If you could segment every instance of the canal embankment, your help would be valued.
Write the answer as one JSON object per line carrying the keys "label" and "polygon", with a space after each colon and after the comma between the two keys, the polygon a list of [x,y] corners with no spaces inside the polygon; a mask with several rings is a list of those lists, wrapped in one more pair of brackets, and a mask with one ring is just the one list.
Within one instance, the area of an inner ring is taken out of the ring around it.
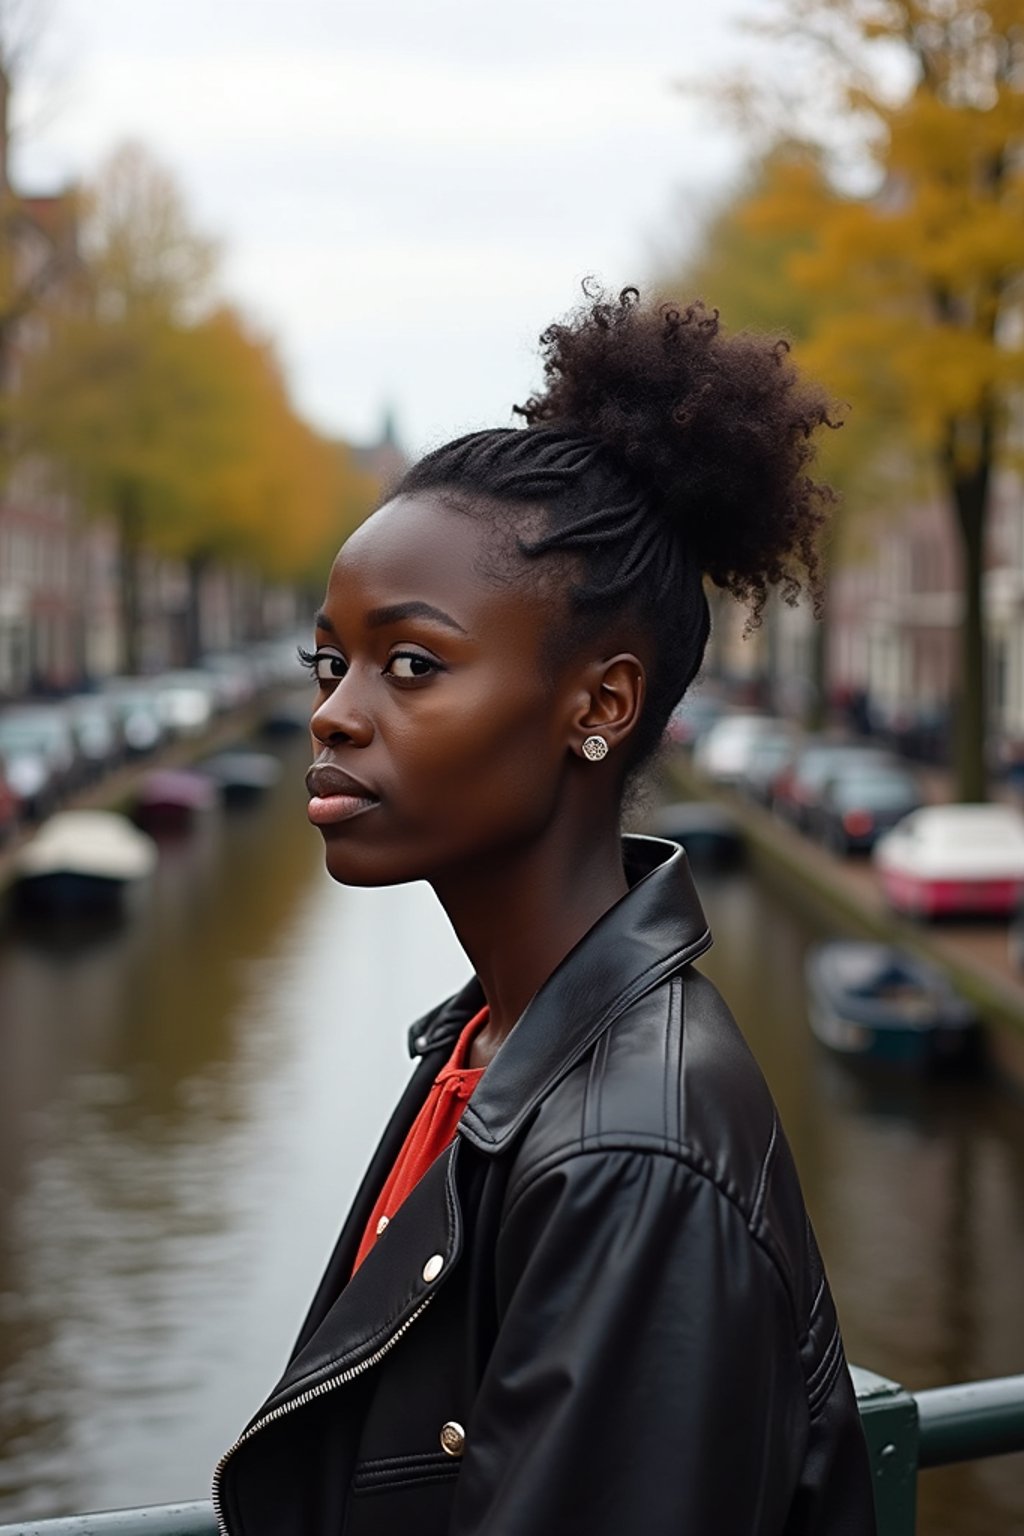
{"label": "canal embankment", "polygon": [[874,938],[901,945],[918,956],[941,966],[961,993],[975,1005],[988,1028],[990,1060],[998,1071],[1024,1091],[1024,978],[1014,972],[1010,961],[1005,925],[976,922],[919,924],[894,912],[885,901],[870,862],[839,857],[815,843],[766,810],[730,788],[703,778],[688,759],[676,757],[665,766],[671,790],[686,798],[712,801],[725,807],[742,831],[753,866],[798,905],[831,915],[839,923]]}
{"label": "canal embankment", "polygon": [[[253,700],[218,717],[201,733],[179,737],[162,745],[158,750],[124,761],[69,796],[61,805],[62,810],[100,810],[125,811],[130,807],[143,779],[156,769],[185,768],[212,754],[253,736],[260,729],[275,698],[290,690],[282,689]],[[17,851],[33,836],[36,828],[26,825],[0,849],[0,899],[13,880]]]}

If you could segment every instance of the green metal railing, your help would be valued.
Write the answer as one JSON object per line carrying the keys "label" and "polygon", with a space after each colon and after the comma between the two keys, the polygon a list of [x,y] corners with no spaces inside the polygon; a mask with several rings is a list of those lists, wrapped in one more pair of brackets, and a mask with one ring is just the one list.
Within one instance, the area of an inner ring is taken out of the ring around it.
{"label": "green metal railing", "polygon": [[[874,1473],[879,1536],[915,1536],[918,1469],[1024,1451],[1024,1375],[910,1393],[898,1384],[862,1369],[851,1369]],[[0,1527],[0,1536],[218,1536],[211,1503],[205,1501],[19,1523]]]}
{"label": "green metal railing", "polygon": [[879,1536],[914,1536],[918,1469],[1024,1451],[1024,1375],[989,1380],[911,1393],[898,1384],[859,1368],[851,1369],[875,1477],[875,1496]]}

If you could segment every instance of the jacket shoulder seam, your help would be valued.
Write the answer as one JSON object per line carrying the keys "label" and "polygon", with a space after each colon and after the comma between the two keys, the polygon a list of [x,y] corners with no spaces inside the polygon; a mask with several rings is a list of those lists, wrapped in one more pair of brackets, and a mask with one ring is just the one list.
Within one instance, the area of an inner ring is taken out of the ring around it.
{"label": "jacket shoulder seam", "polygon": [[[809,1372],[804,1365],[805,1350],[810,1336],[810,1318],[816,1313],[824,1287],[824,1280],[819,1287],[806,1325],[801,1323],[791,1285],[771,1246],[765,1242],[741,1202],[704,1165],[696,1150],[682,1145],[668,1150],[658,1138],[651,1136],[649,1145],[639,1145],[636,1137],[614,1141],[610,1138],[590,1139],[589,1144],[568,1143],[548,1154],[527,1169],[508,1196],[503,1222],[510,1217],[516,1205],[543,1176],[552,1169],[583,1157],[611,1151],[619,1151],[667,1159],[683,1167],[710,1186],[720,1198],[737,1211],[752,1243],[765,1257],[785,1296],[791,1323],[793,1340],[805,1392],[809,1419],[814,1421],[827,1399],[845,1358],[838,1321],[834,1323],[828,1342]],[[759,1183],[759,1195],[764,1194]]]}
{"label": "jacket shoulder seam", "polygon": [[740,1216],[753,1244],[765,1255],[779,1279],[788,1303],[796,1344],[802,1350],[807,1337],[807,1329],[801,1327],[791,1286],[785,1273],[770,1245],[766,1243],[754,1223],[754,1212],[746,1210],[742,1201],[716,1178],[706,1159],[693,1147],[683,1143],[667,1149],[662,1138],[651,1134],[644,1136],[634,1134],[628,1138],[600,1137],[566,1143],[550,1152],[526,1169],[508,1195],[502,1221],[503,1225],[520,1201],[542,1177],[553,1169],[584,1157],[611,1152],[623,1152],[667,1159],[683,1167],[710,1186]]}

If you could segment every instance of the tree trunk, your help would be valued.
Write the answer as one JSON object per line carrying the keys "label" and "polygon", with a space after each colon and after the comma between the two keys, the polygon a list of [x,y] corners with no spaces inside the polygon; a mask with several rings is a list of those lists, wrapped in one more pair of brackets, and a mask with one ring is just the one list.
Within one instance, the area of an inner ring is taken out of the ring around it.
{"label": "tree trunk", "polygon": [[202,599],[204,579],[210,564],[210,556],[204,551],[197,551],[190,556],[187,563],[187,579],[188,583],[185,622],[186,665],[190,667],[199,666],[203,653]]}
{"label": "tree trunk", "polygon": [[806,728],[813,732],[821,732],[829,722],[830,710],[830,659],[832,564],[829,551],[823,548],[821,552],[821,614],[813,623],[811,634],[811,648],[810,689],[804,723]]}
{"label": "tree trunk", "polygon": [[964,605],[961,630],[959,684],[954,717],[954,792],[957,799],[965,802],[986,801],[988,794],[986,743],[988,724],[984,595],[984,563],[991,466],[991,428],[987,421],[981,423],[982,450],[973,469],[956,471],[952,454],[946,454],[950,490],[960,535]]}
{"label": "tree trunk", "polygon": [[121,490],[116,511],[119,540],[121,646],[123,669],[128,675],[137,675],[140,670],[142,654],[140,587],[141,517],[136,487],[127,484]]}

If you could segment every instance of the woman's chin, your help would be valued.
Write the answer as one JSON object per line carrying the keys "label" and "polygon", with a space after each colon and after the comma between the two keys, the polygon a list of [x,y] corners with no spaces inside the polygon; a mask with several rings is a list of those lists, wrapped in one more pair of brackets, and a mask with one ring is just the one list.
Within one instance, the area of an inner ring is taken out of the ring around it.
{"label": "woman's chin", "polygon": [[325,846],[325,863],[327,872],[337,883],[352,887],[372,888],[409,883],[423,877],[422,870],[410,868],[408,861],[386,855],[379,849],[356,849],[342,844],[341,840],[327,839]]}

